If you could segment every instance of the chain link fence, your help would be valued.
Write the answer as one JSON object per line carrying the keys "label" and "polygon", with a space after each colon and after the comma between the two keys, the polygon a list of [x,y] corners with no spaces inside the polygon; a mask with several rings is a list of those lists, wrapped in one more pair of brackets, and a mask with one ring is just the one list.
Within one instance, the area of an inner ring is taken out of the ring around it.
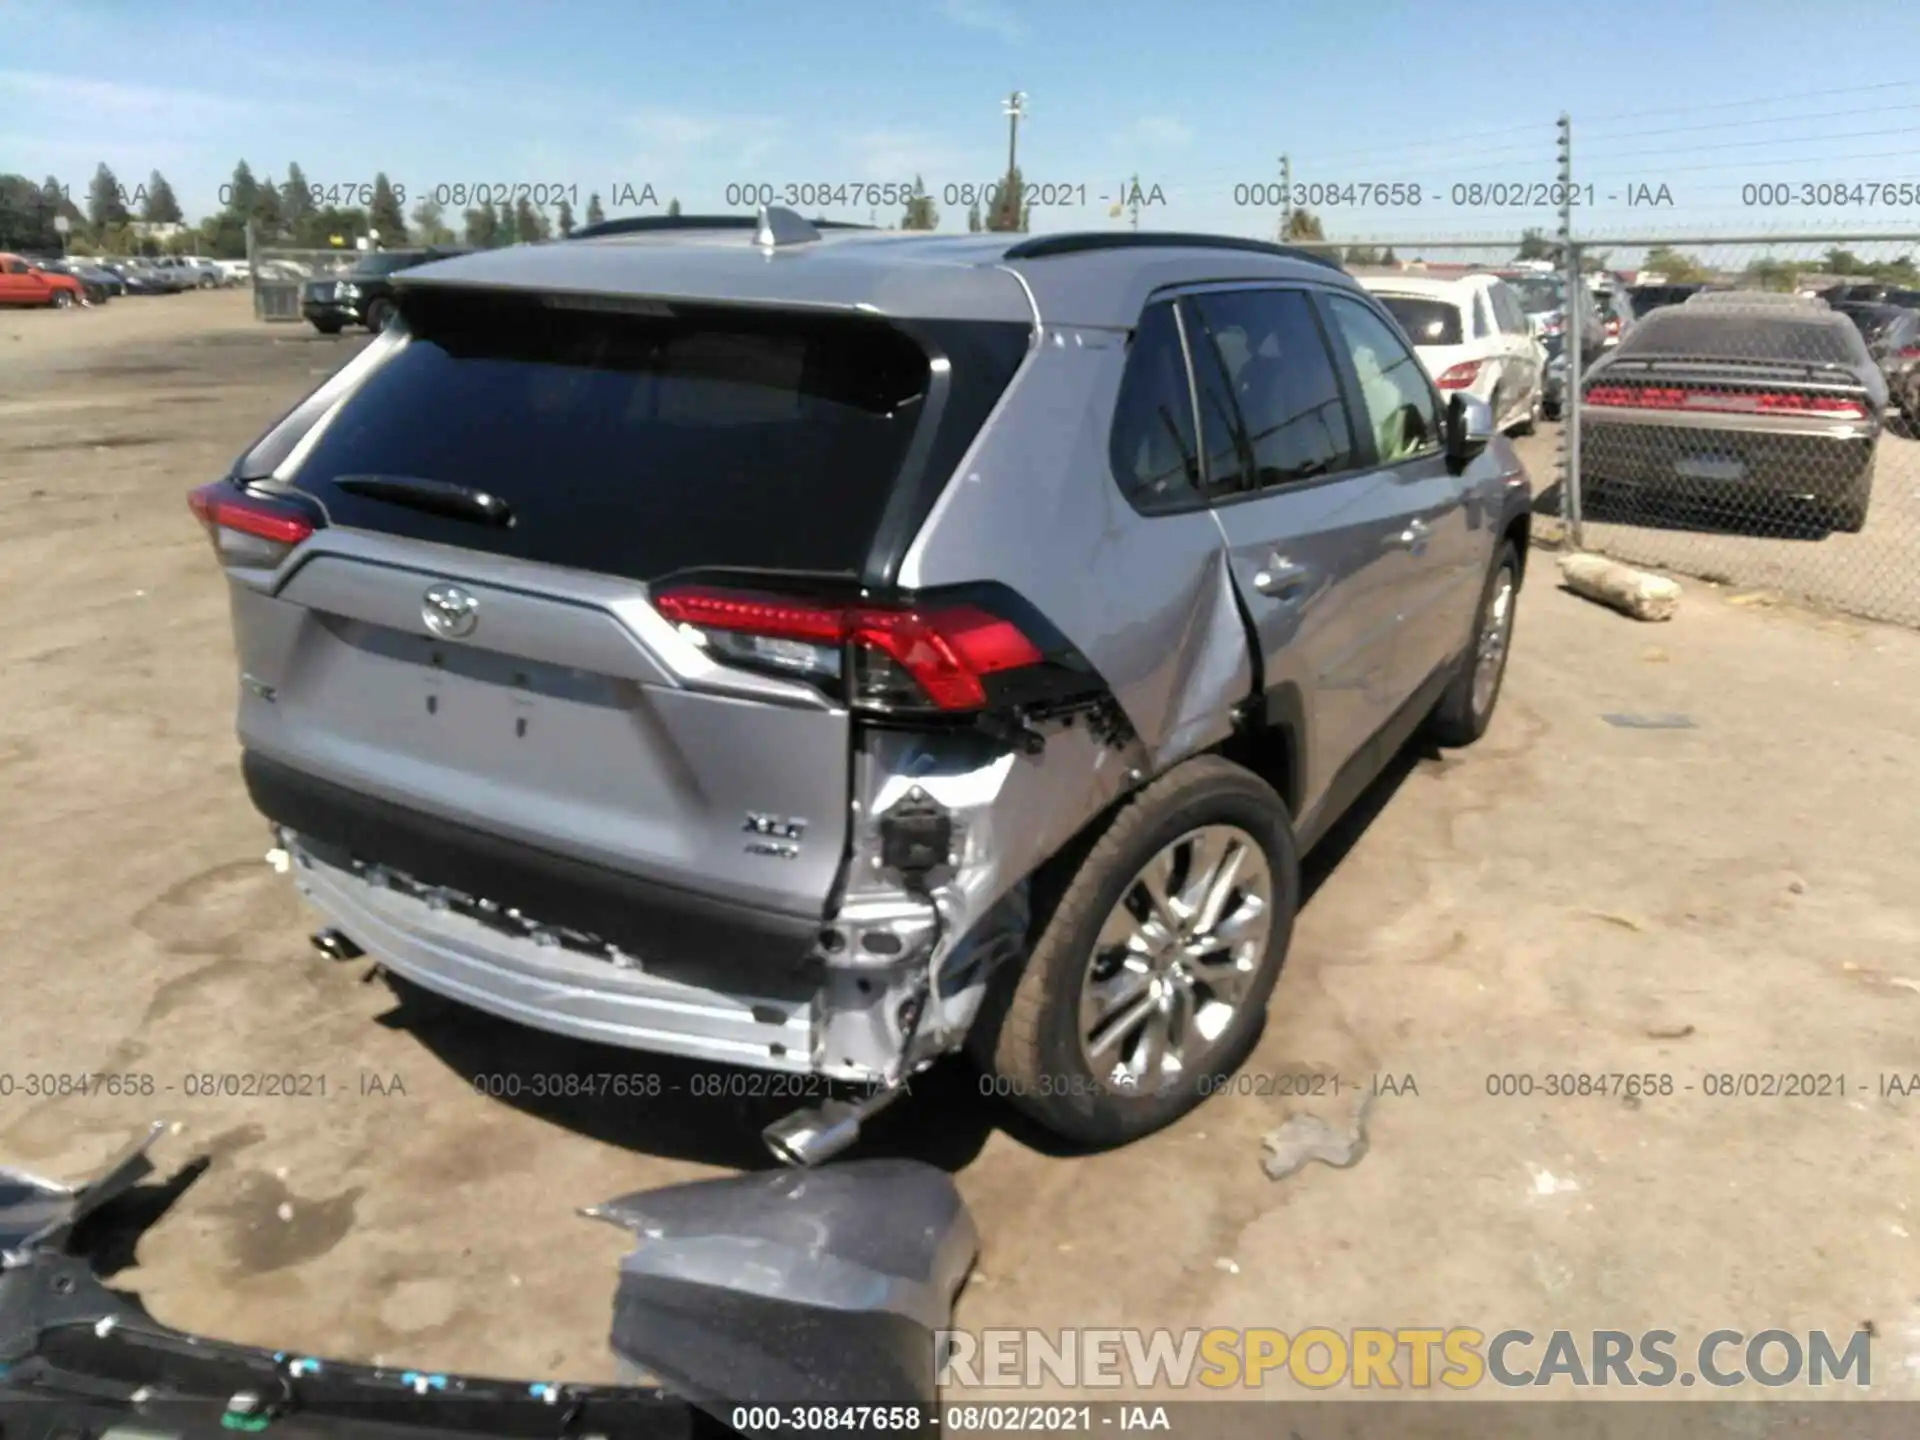
{"label": "chain link fence", "polygon": [[[1320,245],[1374,290],[1428,288],[1406,283],[1496,271],[1523,304],[1539,358],[1546,419],[1535,438],[1515,440],[1535,480],[1538,512],[1559,519],[1568,542],[1633,563],[1742,588],[1766,590],[1856,615],[1920,627],[1920,271],[1920,231],[1866,229],[1722,237],[1682,233],[1583,234],[1567,242],[1539,226],[1492,235],[1399,231],[1384,227]],[[1483,368],[1513,364],[1498,315],[1464,309],[1445,355],[1424,346],[1430,368],[1478,357]]]}
{"label": "chain link fence", "polygon": [[[1629,246],[1644,253],[1632,286],[1621,286],[1616,328],[1581,379],[1568,442],[1569,508],[1575,542],[1629,561],[1728,584],[1775,591],[1862,616],[1920,626],[1920,292],[1899,284],[1920,244],[1919,233],[1754,237],[1641,236]],[[1579,252],[1626,248],[1620,242],[1586,240]]]}
{"label": "chain link fence", "polygon": [[255,319],[271,322],[297,322],[302,320],[301,307],[302,288],[309,280],[337,276],[353,266],[362,256],[360,252],[342,249],[298,249],[255,245],[251,247],[249,260]]}

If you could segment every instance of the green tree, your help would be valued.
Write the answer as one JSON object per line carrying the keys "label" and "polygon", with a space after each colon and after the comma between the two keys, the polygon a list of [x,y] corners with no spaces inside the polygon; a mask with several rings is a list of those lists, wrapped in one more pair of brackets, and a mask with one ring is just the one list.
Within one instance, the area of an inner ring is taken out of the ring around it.
{"label": "green tree", "polygon": [[414,237],[419,243],[430,246],[447,246],[456,243],[457,237],[454,231],[446,225],[443,206],[429,195],[421,200],[415,207],[411,216],[411,227]]}
{"label": "green tree", "polygon": [[586,213],[586,222],[589,226],[598,225],[604,222],[606,217],[599,195],[595,193],[590,193]]}
{"label": "green tree", "polygon": [[140,219],[146,222],[160,224],[178,224],[183,222],[182,211],[171,185],[157,169],[151,173],[145,192]]}
{"label": "green tree", "polygon": [[977,201],[969,206],[967,218],[967,228],[970,233],[979,233],[984,229],[980,207]]}
{"label": "green tree", "polygon": [[1530,227],[1524,230],[1515,255],[1517,260],[1549,260],[1554,258],[1557,252],[1557,246],[1538,227]]}
{"label": "green tree", "polygon": [[1017,232],[1022,229],[1020,199],[1024,191],[1022,173],[1017,166],[1010,169],[1001,182],[986,218],[986,228],[990,231],[1002,233]]}
{"label": "green tree", "polygon": [[370,227],[378,233],[381,246],[407,245],[409,239],[408,229],[401,203],[385,172],[380,172],[375,175],[369,211]]}
{"label": "green tree", "polygon": [[255,184],[249,214],[258,232],[262,237],[286,239],[286,227],[280,188],[269,177]]}
{"label": "green tree", "polygon": [[677,197],[671,198],[666,213],[671,217],[678,217],[683,214],[681,203]]}
{"label": "green tree", "polygon": [[258,184],[247,162],[243,159],[237,163],[228,183],[225,211],[243,222],[252,217],[257,199]]}
{"label": "green tree", "polygon": [[1385,248],[1381,258],[1381,263],[1387,265],[1396,265],[1399,263],[1393,247],[1389,246]]}
{"label": "green tree", "polygon": [[905,209],[899,228],[908,231],[932,231],[938,228],[939,217],[931,196],[927,191],[922,177],[916,175],[913,190],[906,203]]}
{"label": "green tree", "polygon": [[122,199],[122,189],[112,170],[103,161],[98,166],[89,187],[87,210],[88,223],[96,230],[127,223],[130,217]]}
{"label": "green tree", "polygon": [[1663,275],[1672,283],[1693,283],[1705,281],[1710,277],[1710,271],[1691,257],[1669,246],[1654,246],[1648,251],[1641,269]]}
{"label": "green tree", "polygon": [[1383,263],[1381,253],[1373,246],[1348,246],[1345,252],[1344,263],[1351,265],[1361,265],[1376,266]]}
{"label": "green tree", "polygon": [[542,212],[535,209],[528,198],[523,194],[516,203],[512,218],[513,239],[519,243],[533,243],[549,238],[550,232],[546,218]]}
{"label": "green tree", "polygon": [[58,249],[60,238],[52,223],[58,213],[58,202],[23,175],[0,174],[0,249],[29,251]]}
{"label": "green tree", "polygon": [[1772,291],[1792,291],[1797,287],[1801,266],[1767,256],[1755,260],[1748,265],[1742,275],[1742,283],[1755,288]]}
{"label": "green tree", "polygon": [[1281,238],[1285,242],[1308,242],[1325,240],[1324,228],[1318,216],[1307,208],[1289,210]]}
{"label": "green tree", "polygon": [[571,207],[563,196],[558,202],[556,217],[556,229],[561,238],[570,237],[576,227],[576,222]]}
{"label": "green tree", "polygon": [[289,164],[286,179],[280,188],[280,206],[282,221],[289,236],[295,244],[302,246],[316,246],[326,243],[315,235],[316,207],[312,189],[299,164]]}

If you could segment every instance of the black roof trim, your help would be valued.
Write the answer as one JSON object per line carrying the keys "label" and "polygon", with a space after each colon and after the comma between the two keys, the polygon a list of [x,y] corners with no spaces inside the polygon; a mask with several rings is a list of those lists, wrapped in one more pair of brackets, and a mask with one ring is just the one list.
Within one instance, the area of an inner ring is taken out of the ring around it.
{"label": "black roof trim", "polygon": [[[607,220],[577,229],[567,238],[571,240],[590,239],[616,235],[701,230],[757,230],[761,222],[757,214],[700,215],[675,215],[625,217]],[[809,222],[817,230],[873,230],[878,227],[815,218]]]}
{"label": "black roof trim", "polygon": [[1346,273],[1343,265],[1334,255],[1311,249],[1251,238],[1191,232],[1125,232],[1095,231],[1044,235],[1012,245],[1004,254],[1006,260],[1051,258],[1086,252],[1118,249],[1199,248],[1244,251],[1309,262]]}

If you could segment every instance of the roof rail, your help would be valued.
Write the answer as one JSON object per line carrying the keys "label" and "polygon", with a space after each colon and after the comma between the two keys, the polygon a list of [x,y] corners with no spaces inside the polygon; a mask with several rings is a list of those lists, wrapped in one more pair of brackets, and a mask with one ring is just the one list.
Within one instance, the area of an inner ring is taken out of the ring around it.
{"label": "roof rail", "polygon": [[1325,251],[1244,237],[1190,232],[1123,232],[1095,231],[1044,235],[1017,243],[1004,252],[1004,259],[1036,259],[1115,249],[1184,247],[1244,251],[1315,263],[1345,273],[1334,246]]}
{"label": "roof rail", "polygon": [[[756,231],[762,222],[757,214],[729,214],[725,215],[669,215],[626,217],[607,220],[576,229],[566,238],[573,240],[599,238],[607,236],[644,233],[704,230],[735,230]],[[815,218],[808,222],[817,230],[874,230],[873,226]]]}

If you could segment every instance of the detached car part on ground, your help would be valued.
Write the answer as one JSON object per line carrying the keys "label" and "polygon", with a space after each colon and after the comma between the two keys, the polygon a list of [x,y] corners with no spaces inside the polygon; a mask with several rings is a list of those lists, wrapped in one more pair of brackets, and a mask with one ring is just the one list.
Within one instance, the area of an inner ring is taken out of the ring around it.
{"label": "detached car part on ground", "polygon": [[1866,524],[1889,384],[1853,322],[1821,301],[1774,294],[1708,291],[1648,315],[1583,378],[1581,476],[1584,493],[1597,503],[1637,493],[1656,498],[1698,497],[1749,518],[1789,518],[1794,507],[1811,506],[1833,529],[1858,533]]}
{"label": "detached car part on ground", "polygon": [[820,1173],[777,1171],[638,1192],[581,1212],[634,1232],[637,1246],[622,1260],[609,1335],[622,1385],[472,1377],[348,1363],[188,1335],[154,1320],[133,1297],[105,1287],[90,1258],[110,1233],[136,1237],[199,1173],[189,1167],[167,1185],[136,1188],[154,1170],[147,1152],[165,1128],[157,1124],[90,1182],[73,1187],[0,1166],[0,1431],[10,1440],[89,1436],[174,1440],[239,1431],[297,1435],[668,1436],[770,1429],[843,1433],[856,1424],[806,1407],[866,1406],[884,1415],[861,1429],[936,1431],[937,1338],[979,1249],[975,1226],[946,1173],[915,1161],[858,1161]]}
{"label": "detached car part on ground", "polygon": [[778,210],[744,233],[727,221],[615,222],[586,239],[483,253],[397,276],[400,319],[192,500],[232,584],[245,781],[300,889],[330,922],[318,943],[495,1014],[584,1040],[847,1082],[847,1097],[775,1122],[768,1143],[802,1164],[836,1154],[918,1069],[963,1046],[1038,1120],[1081,1144],[1120,1144],[1183,1114],[1256,1038],[1291,935],[1301,857],[1423,722],[1448,744],[1478,737],[1497,698],[1525,555],[1531,485],[1483,403],[1442,399],[1390,317],[1335,265],[1282,247],[1197,236],[906,237],[817,228]]}

